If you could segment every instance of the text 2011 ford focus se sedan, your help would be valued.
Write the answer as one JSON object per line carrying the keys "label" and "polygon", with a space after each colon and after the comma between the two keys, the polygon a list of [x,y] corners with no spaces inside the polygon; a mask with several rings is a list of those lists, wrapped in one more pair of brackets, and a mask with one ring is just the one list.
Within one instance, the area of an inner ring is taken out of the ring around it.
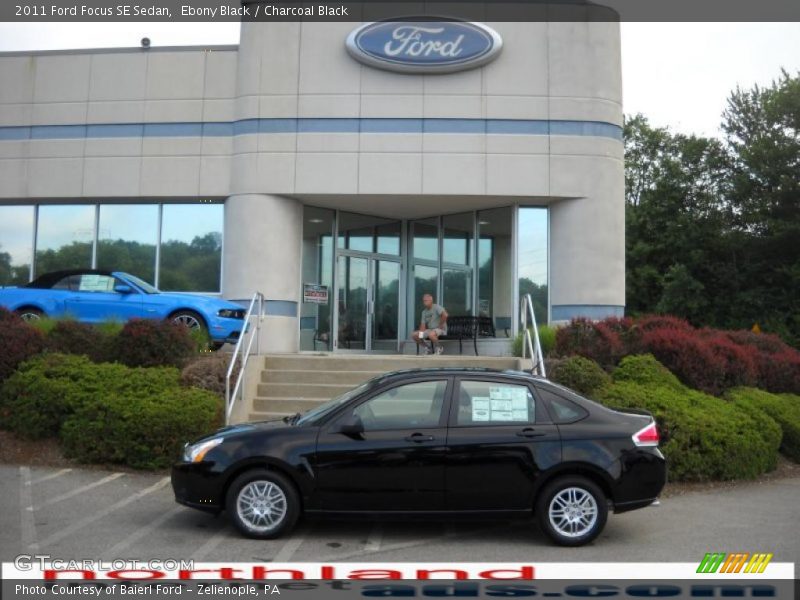
{"label": "text 2011 ford focus se sedan", "polygon": [[544,532],[558,544],[576,546],[592,541],[603,529],[610,509],[617,513],[648,506],[657,498],[666,481],[665,459],[658,448],[658,432],[651,416],[611,410],[550,382],[524,373],[473,369],[422,369],[385,374],[309,412],[279,421],[245,424],[225,428],[186,446],[182,462],[173,466],[172,483],[177,502],[214,513],[225,509],[238,529],[246,536],[272,539],[292,529],[301,512],[319,514],[534,514]]}

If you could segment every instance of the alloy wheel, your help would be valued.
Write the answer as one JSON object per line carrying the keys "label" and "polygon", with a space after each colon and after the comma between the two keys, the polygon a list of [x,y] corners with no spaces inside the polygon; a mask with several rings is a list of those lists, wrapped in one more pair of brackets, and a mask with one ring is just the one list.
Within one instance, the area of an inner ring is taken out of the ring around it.
{"label": "alloy wheel", "polygon": [[570,538],[577,538],[585,535],[593,529],[597,521],[598,515],[598,508],[596,499],[591,493],[579,487],[568,487],[558,492],[551,500],[548,510],[548,515],[551,526],[561,535]]}
{"label": "alloy wheel", "polygon": [[197,318],[189,314],[182,314],[177,316],[173,319],[173,323],[185,326],[192,330],[201,329],[201,324]]}
{"label": "alloy wheel", "polygon": [[286,496],[281,488],[271,481],[257,480],[249,483],[242,488],[238,495],[236,503],[236,509],[239,517],[253,531],[261,533],[273,530],[283,521],[287,511],[287,501]]}

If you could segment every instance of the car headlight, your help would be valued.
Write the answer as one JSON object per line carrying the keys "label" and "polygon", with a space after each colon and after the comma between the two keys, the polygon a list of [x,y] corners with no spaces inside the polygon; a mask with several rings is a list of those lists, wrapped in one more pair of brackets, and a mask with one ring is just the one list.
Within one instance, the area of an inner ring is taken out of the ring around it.
{"label": "car headlight", "polygon": [[199,463],[203,461],[205,456],[209,451],[223,442],[224,438],[220,437],[193,444],[187,444],[184,449],[184,454],[183,458],[185,462]]}
{"label": "car headlight", "polygon": [[217,313],[219,317],[227,318],[240,319],[244,319],[244,311],[241,309],[220,309]]}

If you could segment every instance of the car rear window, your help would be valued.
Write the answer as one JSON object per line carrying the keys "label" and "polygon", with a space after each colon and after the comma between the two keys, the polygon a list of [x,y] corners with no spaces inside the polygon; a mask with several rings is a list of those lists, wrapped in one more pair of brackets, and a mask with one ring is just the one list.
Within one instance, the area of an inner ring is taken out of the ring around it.
{"label": "car rear window", "polygon": [[460,426],[503,425],[512,425],[522,423],[534,423],[536,419],[536,408],[533,396],[529,388],[525,385],[514,384],[495,381],[484,381],[462,380],[460,383],[456,424]]}

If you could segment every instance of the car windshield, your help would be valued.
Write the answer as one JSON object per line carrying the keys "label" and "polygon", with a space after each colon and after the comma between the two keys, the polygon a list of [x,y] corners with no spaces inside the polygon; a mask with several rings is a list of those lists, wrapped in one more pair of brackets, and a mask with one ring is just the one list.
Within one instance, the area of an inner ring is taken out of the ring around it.
{"label": "car windshield", "polygon": [[305,413],[296,421],[295,425],[314,424],[337,408],[363,392],[374,384],[375,379],[371,379],[355,388]]}
{"label": "car windshield", "polygon": [[148,294],[155,294],[160,293],[158,289],[148,283],[137,277],[127,273],[120,273],[124,278],[138,287],[144,292]]}

